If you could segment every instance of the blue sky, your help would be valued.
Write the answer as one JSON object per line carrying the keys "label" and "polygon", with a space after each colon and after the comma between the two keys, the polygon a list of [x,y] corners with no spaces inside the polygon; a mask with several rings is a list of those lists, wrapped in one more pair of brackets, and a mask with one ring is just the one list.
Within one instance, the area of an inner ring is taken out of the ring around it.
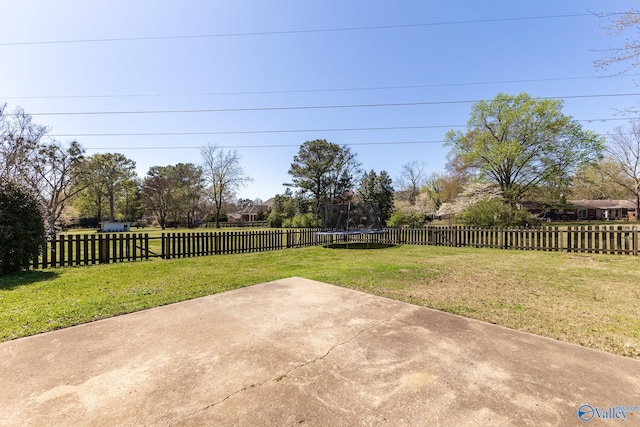
{"label": "blue sky", "polygon": [[[609,77],[622,68],[597,72],[592,62],[603,54],[597,50],[622,44],[623,39],[607,36],[596,16],[566,16],[627,10],[638,3],[630,0],[532,1],[425,1],[330,0],[320,1],[278,0],[171,1],[115,0],[104,2],[37,0],[0,1],[0,102],[22,107],[61,141],[78,140],[90,155],[99,152],[120,152],[136,162],[138,174],[143,177],[151,166],[201,161],[199,147],[211,143],[239,151],[243,168],[255,181],[240,192],[239,197],[266,199],[283,191],[291,161],[304,140],[323,139],[351,146],[366,170],[386,171],[396,179],[403,164],[416,160],[426,164],[428,172],[443,172],[447,150],[441,143],[448,129],[464,129],[473,101],[492,98],[499,92],[514,94],[524,91],[535,97],[567,97],[563,112],[583,122],[584,127],[605,135],[631,119],[616,112],[637,105],[638,96],[590,96],[639,93],[633,69],[625,76]],[[425,103],[429,104],[365,107],[284,109],[289,107]],[[40,113],[141,112],[145,114],[44,114]],[[228,110],[190,113],[181,110]]]}

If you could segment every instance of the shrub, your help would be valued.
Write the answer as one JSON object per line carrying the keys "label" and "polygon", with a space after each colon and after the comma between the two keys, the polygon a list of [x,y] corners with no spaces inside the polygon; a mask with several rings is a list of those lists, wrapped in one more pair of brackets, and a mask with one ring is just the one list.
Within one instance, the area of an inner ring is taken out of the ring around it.
{"label": "shrub", "polygon": [[540,225],[540,220],[526,211],[514,209],[502,200],[497,198],[491,198],[482,200],[468,208],[457,218],[463,225],[482,227],[493,227],[516,226],[527,227]]}
{"label": "shrub", "polygon": [[267,219],[268,225],[269,227],[274,228],[281,228],[283,225],[283,218],[279,213],[274,210],[269,215]]}
{"label": "shrub", "polygon": [[320,220],[316,218],[310,213],[304,213],[306,214],[295,215],[292,221],[292,228],[314,228],[320,226]]}
{"label": "shrub", "polygon": [[408,226],[411,228],[419,228],[423,226],[425,222],[425,216],[417,212],[414,212],[409,215],[408,214],[407,220]]}
{"label": "shrub", "polygon": [[402,212],[398,211],[394,211],[396,212],[393,212],[389,220],[387,220],[387,225],[388,227],[397,228],[401,227],[406,224],[406,221],[405,216]]}
{"label": "shrub", "polygon": [[419,228],[423,226],[425,222],[425,216],[417,212],[413,212],[407,214],[400,211],[396,211],[391,214],[390,219],[386,223],[387,227],[398,228],[406,226],[412,228]]}
{"label": "shrub", "polygon": [[45,230],[42,212],[38,201],[30,194],[11,183],[1,183],[0,188],[0,276],[11,274],[24,269],[28,269],[32,261],[39,256],[42,244],[45,237]]}

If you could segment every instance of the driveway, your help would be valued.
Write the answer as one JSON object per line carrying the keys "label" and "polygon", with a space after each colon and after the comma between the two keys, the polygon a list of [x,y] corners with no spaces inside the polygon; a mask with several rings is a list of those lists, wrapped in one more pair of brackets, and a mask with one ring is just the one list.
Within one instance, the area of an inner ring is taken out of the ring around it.
{"label": "driveway", "polygon": [[503,426],[640,425],[640,372],[640,361],[592,350],[413,305],[300,278],[289,278],[21,339],[0,343],[0,425],[23,426],[61,425],[246,426]]}

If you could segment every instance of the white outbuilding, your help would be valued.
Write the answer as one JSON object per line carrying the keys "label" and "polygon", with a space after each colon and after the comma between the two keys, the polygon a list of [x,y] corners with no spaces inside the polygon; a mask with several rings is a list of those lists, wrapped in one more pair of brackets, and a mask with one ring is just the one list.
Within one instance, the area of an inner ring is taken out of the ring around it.
{"label": "white outbuilding", "polygon": [[129,232],[130,230],[131,222],[110,222],[106,221],[100,223],[101,227],[100,226],[100,231],[105,232]]}

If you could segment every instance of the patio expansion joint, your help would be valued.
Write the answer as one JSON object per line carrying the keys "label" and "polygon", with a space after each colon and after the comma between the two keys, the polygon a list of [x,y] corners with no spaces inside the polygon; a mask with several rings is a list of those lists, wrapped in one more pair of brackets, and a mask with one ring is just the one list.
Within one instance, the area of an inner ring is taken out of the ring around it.
{"label": "patio expansion joint", "polygon": [[378,327],[410,312],[415,310],[415,308],[404,309],[388,318],[359,330],[353,336],[348,339],[338,343],[329,348],[323,355],[314,358],[302,363],[275,377],[271,377],[258,383],[253,383],[249,386],[245,386],[229,394],[223,398],[204,407],[187,414],[169,423],[169,427],[178,422],[182,421],[199,413],[206,411],[223,403],[234,396],[245,391],[262,386],[271,381],[279,382],[295,371],[301,369],[317,362],[325,359],[336,349],[351,343],[359,338],[362,334]]}

